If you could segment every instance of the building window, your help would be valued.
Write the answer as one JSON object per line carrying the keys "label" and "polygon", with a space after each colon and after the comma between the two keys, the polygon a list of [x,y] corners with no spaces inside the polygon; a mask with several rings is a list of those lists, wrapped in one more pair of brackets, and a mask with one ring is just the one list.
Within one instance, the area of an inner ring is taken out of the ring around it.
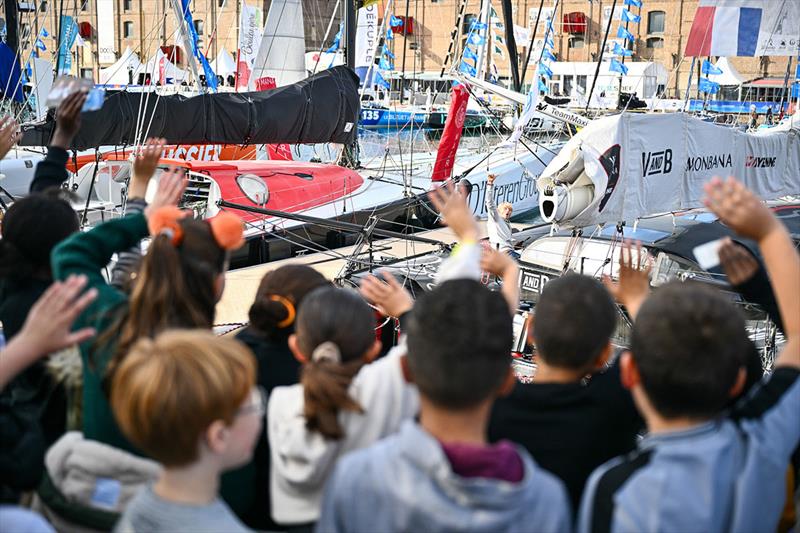
{"label": "building window", "polygon": [[651,37],[646,40],[646,47],[652,49],[659,49],[664,47],[664,39],[659,37]]}
{"label": "building window", "polygon": [[81,11],[84,12],[89,10],[89,0],[82,0],[81,3]]}
{"label": "building window", "polygon": [[648,13],[648,34],[655,34],[664,33],[665,23],[665,11],[652,11]]}
{"label": "building window", "polygon": [[578,49],[580,48],[584,48],[585,42],[584,38],[582,37],[571,36],[568,40],[568,47],[570,48],[574,48]]}
{"label": "building window", "polygon": [[582,90],[585,94],[585,92],[587,88],[587,76],[585,75],[577,75],[576,78],[578,88]]}
{"label": "building window", "polygon": [[204,22],[201,20],[195,20],[194,22],[194,26],[196,31],[198,35],[204,35]]}
{"label": "building window", "polygon": [[133,22],[127,21],[123,23],[123,34],[124,38],[132,38],[134,33],[133,24]]}
{"label": "building window", "polygon": [[93,79],[93,69],[89,68],[83,68],[80,70],[80,74],[81,78],[88,79]]}
{"label": "building window", "polygon": [[126,12],[131,10],[132,8],[132,0],[123,0],[123,10],[126,11]]}
{"label": "building window", "polygon": [[473,22],[478,22],[478,15],[474,14],[466,14],[464,17],[462,27],[462,33],[465,35],[469,34],[471,27]]}
{"label": "building window", "polygon": [[40,12],[46,12],[47,10],[47,1],[42,1],[40,4]]}

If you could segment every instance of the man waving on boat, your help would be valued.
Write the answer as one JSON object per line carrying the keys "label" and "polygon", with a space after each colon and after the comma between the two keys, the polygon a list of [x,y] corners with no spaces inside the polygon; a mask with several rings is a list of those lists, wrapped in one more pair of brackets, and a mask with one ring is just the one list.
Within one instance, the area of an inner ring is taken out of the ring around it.
{"label": "man waving on boat", "polygon": [[519,255],[514,249],[514,244],[512,228],[510,222],[511,217],[513,213],[513,205],[508,202],[503,202],[498,207],[495,203],[494,192],[494,183],[497,176],[493,174],[489,174],[487,178],[487,184],[485,198],[485,204],[488,214],[487,225],[487,229],[489,241],[492,247],[506,253],[516,260],[519,259]]}

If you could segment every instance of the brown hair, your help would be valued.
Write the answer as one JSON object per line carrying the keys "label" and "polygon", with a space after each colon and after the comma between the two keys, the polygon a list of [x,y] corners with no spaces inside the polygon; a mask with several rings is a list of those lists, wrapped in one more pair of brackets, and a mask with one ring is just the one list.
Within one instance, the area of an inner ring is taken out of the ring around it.
{"label": "brown hair", "polygon": [[299,309],[302,301],[308,293],[322,286],[330,285],[329,281],[317,271],[307,265],[286,265],[271,271],[264,275],[259,286],[255,300],[249,311],[250,323],[255,330],[270,339],[285,338],[294,331],[294,321],[293,316]]}
{"label": "brown hair", "polygon": [[325,286],[314,291],[307,296],[297,318],[296,332],[299,350],[309,359],[301,371],[301,381],[304,391],[304,413],[307,429],[318,432],[328,439],[340,439],[345,435],[337,419],[340,409],[363,413],[363,409],[347,392],[353,378],[365,363],[364,357],[376,339],[374,314],[365,301],[354,291]]}
{"label": "brown hair", "polygon": [[222,420],[229,425],[233,423],[236,413],[250,393],[255,383],[255,359],[245,346],[232,338],[218,337],[205,330],[174,330],[160,334],[155,339],[143,338],[136,343],[114,373],[111,394],[111,405],[118,424],[126,437],[149,456],[167,467],[185,466],[198,458],[197,441],[214,421]]}
{"label": "brown hair", "polygon": [[227,252],[217,244],[208,222],[187,218],[179,221],[183,234],[182,242],[176,247],[167,234],[160,234],[153,237],[147,253],[142,259],[128,304],[120,312],[114,324],[98,337],[96,347],[115,344],[113,356],[107,367],[106,375],[111,377],[133,344],[142,337],[152,338],[162,331],[175,328],[199,328],[208,329],[212,328],[216,301],[215,278],[226,270]]}

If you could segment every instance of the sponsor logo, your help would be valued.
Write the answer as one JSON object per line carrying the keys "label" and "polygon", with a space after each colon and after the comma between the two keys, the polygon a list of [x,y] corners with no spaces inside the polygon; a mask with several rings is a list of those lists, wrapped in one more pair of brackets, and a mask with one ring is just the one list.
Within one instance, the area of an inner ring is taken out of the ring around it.
{"label": "sponsor logo", "polygon": [[776,157],[761,157],[750,155],[746,157],[745,167],[750,168],[774,168],[776,165]]}
{"label": "sponsor logo", "polygon": [[606,189],[604,195],[599,204],[598,212],[602,212],[615,188],[619,180],[620,174],[620,145],[617,144],[608,149],[605,153],[600,156],[599,160],[608,177]]}
{"label": "sponsor logo", "polygon": [[672,149],[666,149],[662,151],[659,151],[642,153],[642,176],[645,177],[660,174],[670,174],[673,167],[672,163],[673,153]]}
{"label": "sponsor logo", "polygon": [[526,270],[523,270],[521,280],[521,290],[526,291],[530,291],[540,293],[546,284],[550,280],[550,276]]}
{"label": "sponsor logo", "polygon": [[729,154],[719,154],[690,157],[687,158],[686,171],[699,171],[723,168],[732,168],[732,155],[728,153]]}

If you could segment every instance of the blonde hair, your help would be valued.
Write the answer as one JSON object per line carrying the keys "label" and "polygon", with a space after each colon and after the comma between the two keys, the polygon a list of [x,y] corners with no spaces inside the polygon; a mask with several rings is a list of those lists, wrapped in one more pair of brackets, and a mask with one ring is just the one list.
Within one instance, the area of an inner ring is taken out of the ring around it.
{"label": "blonde hair", "polygon": [[513,204],[510,202],[503,202],[498,205],[498,209],[502,209],[506,207],[507,207],[513,210]]}
{"label": "blonde hair", "polygon": [[121,430],[132,443],[158,462],[168,467],[184,466],[198,459],[198,439],[214,421],[221,420],[229,425],[233,423],[237,411],[250,393],[255,383],[256,368],[254,356],[244,345],[231,338],[218,337],[205,330],[172,330],[158,335],[155,339],[143,338],[135,344],[114,373],[111,391],[111,406]]}

